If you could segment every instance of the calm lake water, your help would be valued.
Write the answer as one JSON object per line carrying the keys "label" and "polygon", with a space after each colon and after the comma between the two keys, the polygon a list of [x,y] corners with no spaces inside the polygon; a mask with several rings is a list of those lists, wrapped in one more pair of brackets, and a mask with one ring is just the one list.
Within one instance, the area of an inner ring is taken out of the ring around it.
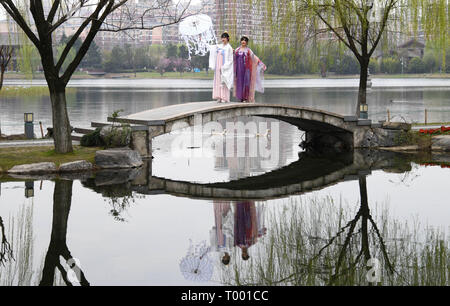
{"label": "calm lake water", "polygon": [[[105,121],[107,116],[116,110],[122,109],[124,114],[134,113],[156,107],[195,101],[211,101],[212,82],[207,80],[130,80],[126,79],[110,80],[96,79],[92,80],[73,80],[69,86],[77,88],[76,93],[68,95],[68,108],[72,125],[76,127],[89,127],[92,121]],[[372,120],[386,120],[388,108],[394,120],[406,120],[412,122],[423,122],[426,108],[428,112],[428,122],[437,122],[450,121],[450,79],[373,79],[373,88],[368,93],[369,115]],[[322,109],[344,115],[353,114],[355,110],[358,81],[353,79],[309,79],[305,80],[266,80],[266,93],[257,95],[256,100],[262,103],[299,105]],[[35,133],[40,133],[37,124],[40,120],[45,128],[51,126],[51,116],[49,98],[4,98],[0,96],[0,122],[3,133],[23,133],[23,112],[31,112],[35,113]],[[46,85],[43,81],[36,80],[32,82],[6,80],[6,85],[36,85]]]}
{"label": "calm lake water", "polygon": [[[449,248],[450,209],[447,190],[450,179],[449,157],[442,155],[408,155],[365,151],[327,156],[312,154],[299,147],[304,132],[288,124],[266,119],[255,119],[258,124],[279,128],[279,143],[275,146],[270,137],[254,135],[202,135],[204,140],[214,138],[215,146],[189,147],[190,131],[162,136],[154,140],[154,160],[137,170],[88,174],[81,177],[32,177],[0,178],[0,215],[5,238],[0,259],[0,284],[63,284],[75,275],[82,284],[113,285],[320,284],[368,284],[365,260],[373,258],[381,263],[377,281],[383,284],[448,284]],[[177,88],[157,89],[152,85],[127,80],[99,81],[89,84],[84,81],[73,82],[78,91],[69,97],[69,111],[73,126],[89,126],[91,121],[102,121],[114,110],[123,108],[125,114],[155,107],[193,101],[208,101],[211,93],[202,80]],[[382,81],[370,93],[371,118],[383,119],[387,108],[413,120],[420,120],[424,108],[431,110],[429,121],[450,121],[450,84],[444,80],[417,87],[409,80],[406,87],[399,86],[400,80]],[[266,103],[297,104],[325,109],[343,114],[352,113],[356,92],[351,79],[325,86],[320,79],[310,88],[295,86],[294,81],[274,81],[258,100]],[[0,103],[2,131],[21,132],[22,113],[31,110],[46,127],[50,124],[48,100],[37,100],[19,99],[2,99]],[[252,155],[249,148],[253,141],[267,150],[277,159]],[[230,138],[238,144],[232,157],[222,153]],[[77,269],[67,274],[68,264],[80,265],[82,273]],[[255,118],[236,118],[246,124]],[[407,101],[399,105],[388,100]],[[179,143],[174,153],[174,141]]]}

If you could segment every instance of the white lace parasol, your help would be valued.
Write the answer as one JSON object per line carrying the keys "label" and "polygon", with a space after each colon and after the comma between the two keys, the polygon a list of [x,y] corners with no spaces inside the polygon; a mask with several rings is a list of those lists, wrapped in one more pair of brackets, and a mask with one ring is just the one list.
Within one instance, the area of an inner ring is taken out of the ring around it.
{"label": "white lace parasol", "polygon": [[186,17],[179,25],[179,32],[181,37],[186,44],[188,48],[190,58],[192,54],[204,56],[209,50],[209,45],[217,43],[216,37],[214,31],[213,24],[211,19],[208,15],[202,14]]}
{"label": "white lace parasol", "polygon": [[203,241],[195,246],[194,247],[191,240],[189,249],[187,255],[183,257],[180,263],[180,270],[183,275],[187,280],[203,282],[210,281],[213,275],[214,269],[214,265],[212,260],[209,255],[209,247],[207,247],[206,243],[207,242]]}

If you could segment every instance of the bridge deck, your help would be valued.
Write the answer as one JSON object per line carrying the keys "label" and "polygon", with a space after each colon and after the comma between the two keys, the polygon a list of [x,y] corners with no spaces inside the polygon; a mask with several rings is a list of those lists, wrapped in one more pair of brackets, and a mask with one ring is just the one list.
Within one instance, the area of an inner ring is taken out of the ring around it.
{"label": "bridge deck", "polygon": [[[197,113],[201,113],[221,110],[250,107],[270,107],[277,108],[296,109],[309,110],[326,114],[343,119],[345,116],[326,111],[309,108],[290,105],[271,104],[253,103],[237,103],[239,102],[221,103],[213,101],[209,102],[194,102],[178,104],[156,108],[120,117],[115,120],[126,123],[149,125],[163,125],[168,121],[174,120],[188,116]],[[113,121],[113,119],[109,116],[108,121]]]}

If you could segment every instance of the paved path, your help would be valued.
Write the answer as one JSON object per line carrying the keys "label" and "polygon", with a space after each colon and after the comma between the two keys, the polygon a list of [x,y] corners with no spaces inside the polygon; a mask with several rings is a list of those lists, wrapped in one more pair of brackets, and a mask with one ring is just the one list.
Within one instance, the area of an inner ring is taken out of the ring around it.
{"label": "paved path", "polygon": [[168,120],[181,116],[193,113],[199,113],[203,111],[208,110],[212,111],[218,109],[234,106],[238,107],[243,105],[244,103],[231,102],[229,103],[219,103],[215,101],[209,102],[195,102],[179,104],[156,108],[128,115],[128,116],[119,117],[120,120],[125,121],[132,123],[154,124],[164,124]]}
{"label": "paved path", "polygon": [[[22,147],[43,146],[53,146],[54,143],[52,139],[40,139],[38,140],[24,140],[4,141],[0,141],[0,150],[1,148]],[[74,146],[75,145],[79,145],[79,141],[73,141]]]}
{"label": "paved path", "polygon": [[[230,111],[242,109],[251,109],[253,110],[262,109],[262,113],[267,112],[268,115],[274,115],[274,112],[281,110],[286,111],[291,110],[300,111],[304,110],[323,115],[329,115],[344,120],[344,116],[327,111],[306,107],[291,105],[252,103],[241,103],[237,102],[221,103],[214,101],[210,101],[208,102],[193,102],[160,107],[124,116],[117,117],[117,120],[124,123],[150,125],[163,125],[170,121],[176,120],[197,114],[212,113],[218,111]],[[112,122],[114,118],[108,117],[108,121]],[[259,115],[250,113],[246,115]],[[291,114],[286,116],[296,116]]]}

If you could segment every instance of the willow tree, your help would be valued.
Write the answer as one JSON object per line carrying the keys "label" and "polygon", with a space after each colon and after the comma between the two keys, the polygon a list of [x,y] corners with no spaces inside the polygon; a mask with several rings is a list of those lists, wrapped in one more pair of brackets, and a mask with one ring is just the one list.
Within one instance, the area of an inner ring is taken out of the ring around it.
{"label": "willow tree", "polygon": [[[390,32],[393,39],[392,43],[398,42],[402,35],[409,35],[418,34],[421,30],[429,38],[438,41],[444,55],[449,39],[448,21],[449,17],[448,0],[293,0],[291,5],[296,13],[292,14],[286,12],[283,20],[300,30],[298,34],[303,37],[311,35],[304,29],[312,27],[314,34],[314,45],[329,39],[336,39],[353,53],[360,65],[360,77],[356,115],[360,117],[360,106],[367,104],[366,97],[369,61],[383,37],[387,37]],[[272,6],[276,6],[279,11],[287,11],[285,5],[279,5],[277,1],[271,0]],[[287,38],[287,45],[294,45],[293,49],[297,48],[291,38]],[[273,14],[272,7],[269,14]]]}
{"label": "willow tree", "polygon": [[[72,76],[88,51],[97,34],[101,31],[116,32],[134,30],[149,30],[163,26],[177,23],[186,16],[190,1],[183,3],[179,0],[147,0],[141,7],[138,2],[130,0],[31,0],[27,1],[19,0],[0,0],[1,4],[7,13],[37,49],[41,59],[42,66],[49,90],[52,109],[53,132],[55,151],[59,153],[65,153],[73,151],[71,139],[71,130],[66,101],[66,87]],[[56,35],[60,30],[64,31],[64,27],[67,23],[76,28],[61,53],[56,56],[54,48],[54,42]],[[81,36],[85,37],[80,47],[75,49],[74,44]]]}

